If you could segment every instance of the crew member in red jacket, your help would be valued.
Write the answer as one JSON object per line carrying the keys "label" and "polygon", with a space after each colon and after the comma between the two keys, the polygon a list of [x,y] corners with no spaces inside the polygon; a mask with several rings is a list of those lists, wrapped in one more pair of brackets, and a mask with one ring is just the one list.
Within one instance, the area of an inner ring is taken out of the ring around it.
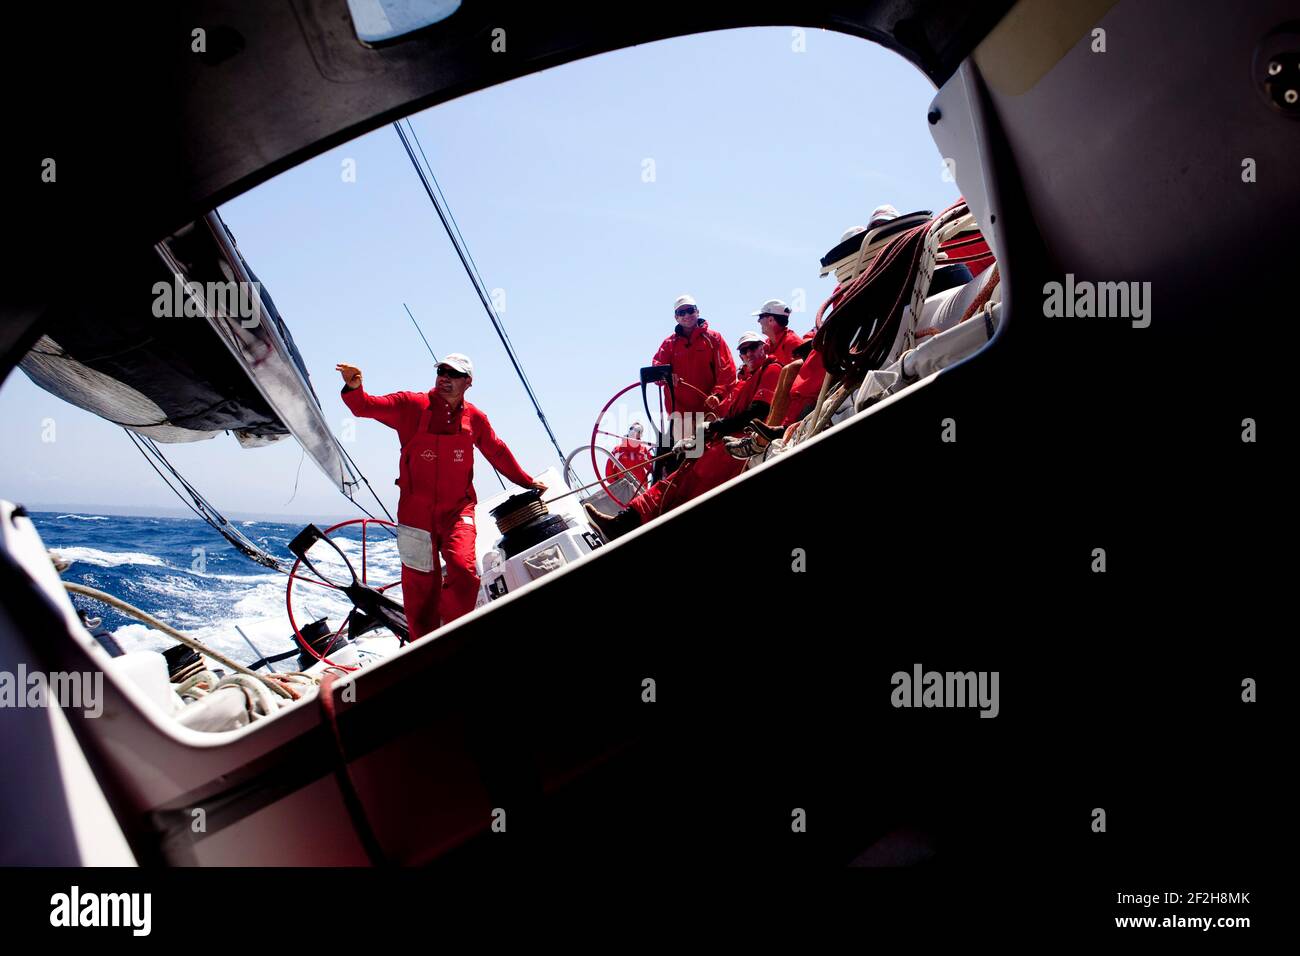
{"label": "crew member in red jacket", "polygon": [[757,316],[760,329],[767,338],[767,354],[783,366],[793,361],[793,350],[801,344],[803,338],[788,327],[791,310],[790,306],[778,299],[767,300],[753,315]]}
{"label": "crew member in red jacket", "polygon": [[605,476],[608,483],[626,479],[634,479],[637,484],[644,488],[648,482],[651,457],[650,446],[642,440],[643,426],[638,422],[634,422],[630,427],[625,438],[612,450],[610,460],[606,463]]}
{"label": "crew member in red jacket", "polygon": [[[590,519],[608,540],[613,540],[657,516],[701,495],[738,474],[744,469],[745,461],[732,457],[722,440],[711,442],[698,458],[690,459],[669,476],[659,480],[616,515],[606,515],[589,504],[583,505]],[[725,406],[719,409],[723,417],[709,423],[706,429],[706,439],[718,439],[741,433],[753,419],[765,419],[773,400],[781,365],[767,354],[763,336],[747,331],[740,338],[738,351],[744,363],[740,379]],[[677,442],[679,448],[695,439],[692,435]]]}
{"label": "crew member in red jacket", "polygon": [[[425,393],[405,391],[375,397],[365,392],[359,367],[343,363],[336,366],[344,380],[343,401],[355,416],[375,419],[397,431],[400,444],[398,522],[430,532],[434,551],[429,573],[402,566],[403,602],[413,640],[473,610],[480,582],[476,567],[475,491],[473,484],[473,451],[476,446],[500,473],[521,486],[546,491],[545,483],[534,480],[521,468],[503,441],[497,437],[484,413],[463,398],[472,383],[473,367],[469,358],[457,353],[446,356],[438,366],[435,388]],[[447,566],[445,581],[439,571],[438,552]]]}
{"label": "crew member in red jacket", "polygon": [[652,360],[653,366],[671,366],[674,386],[664,403],[668,412],[691,413],[717,412],[736,380],[736,367],[725,342],[719,333],[708,328],[693,297],[684,295],[677,298],[674,308],[674,316],[677,322],[673,333],[664,340]]}

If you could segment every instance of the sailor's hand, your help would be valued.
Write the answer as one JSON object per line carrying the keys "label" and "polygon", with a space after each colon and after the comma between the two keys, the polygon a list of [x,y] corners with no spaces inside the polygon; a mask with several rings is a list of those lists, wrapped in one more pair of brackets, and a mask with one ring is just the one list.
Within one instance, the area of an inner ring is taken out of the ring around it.
{"label": "sailor's hand", "polygon": [[527,487],[543,493],[547,491],[548,487],[545,483],[538,480],[533,480]]}
{"label": "sailor's hand", "polygon": [[710,394],[706,399],[705,405],[708,410],[715,410],[721,405],[721,398],[716,394]]}
{"label": "sailor's hand", "polygon": [[672,453],[680,456],[694,449],[695,445],[695,435],[693,434],[682,438],[677,441],[672,448]]}
{"label": "sailor's hand", "polygon": [[350,389],[360,388],[362,385],[362,375],[361,371],[358,367],[345,363],[340,363],[336,365],[336,370],[341,373],[345,386]]}

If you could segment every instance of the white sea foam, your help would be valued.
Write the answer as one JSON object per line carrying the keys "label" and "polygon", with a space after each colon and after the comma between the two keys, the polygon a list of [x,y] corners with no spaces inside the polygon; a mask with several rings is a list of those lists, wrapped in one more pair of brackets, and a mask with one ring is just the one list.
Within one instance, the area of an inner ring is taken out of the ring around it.
{"label": "white sea foam", "polygon": [[[247,574],[199,572],[180,567],[171,569],[164,561],[146,554],[104,552],[90,548],[57,549],[71,559],[102,567],[132,564],[166,568],[167,572],[132,574],[120,596],[141,605],[187,635],[238,662],[251,662],[255,654],[236,628],[242,629],[261,655],[273,655],[296,647],[285,605],[286,576],[260,569]],[[299,627],[326,617],[332,630],[340,626],[353,605],[340,591],[302,583],[293,589],[293,611]],[[400,580],[401,562],[394,540],[370,538],[366,553],[369,584],[376,587]],[[163,650],[176,644],[174,639],[142,624],[132,622],[114,632],[125,650]],[[311,559],[334,580],[345,581],[350,577],[337,553],[325,545],[312,548]],[[361,576],[360,540],[335,539]],[[400,585],[384,592],[401,601]],[[278,669],[297,665],[287,660]],[[301,576],[309,578],[310,573],[300,568]]]}
{"label": "white sea foam", "polygon": [[[379,586],[398,580],[401,573],[400,556],[395,542],[391,539],[377,541],[369,540],[366,547],[365,564],[367,583]],[[350,577],[342,558],[328,544],[317,544],[308,551],[308,557],[321,573],[334,582],[347,581]],[[333,539],[347,558],[360,580],[362,574],[361,541],[341,538]],[[310,578],[310,571],[300,567],[300,573]]]}
{"label": "white sea foam", "polygon": [[111,633],[125,652],[144,650],[162,651],[172,646],[176,643],[175,639],[162,632],[149,627],[141,623],[134,623],[121,626]]}
{"label": "white sea foam", "polygon": [[202,588],[200,584],[187,577],[176,574],[162,576],[154,575],[142,575],[128,582],[128,586],[134,589],[140,589],[183,601],[190,604],[211,594],[207,589]]}
{"label": "white sea foam", "polygon": [[268,582],[278,582],[282,585],[287,579],[284,575],[273,572],[245,574],[221,574],[206,572],[190,572],[198,577],[231,583],[245,584],[250,586]]}
{"label": "white sea foam", "polygon": [[110,519],[104,516],[88,516],[76,514],[65,514],[63,515],[59,515],[56,520],[60,520],[70,518],[79,520],[96,521],[105,521]]}
{"label": "white sea foam", "polygon": [[[212,615],[197,616],[181,611],[163,612],[160,616],[191,638],[235,661],[247,664],[254,660],[254,652],[236,630],[241,628],[260,655],[274,655],[297,646],[285,612],[283,588],[264,586],[254,589],[221,612],[215,621]],[[325,616],[332,631],[341,625],[352,604],[338,592],[317,588],[297,588],[295,592],[295,615],[300,627]],[[169,636],[138,622],[119,627],[114,634],[124,650],[165,650],[177,642]],[[292,659],[276,665],[280,671],[297,665]],[[400,601],[401,595],[399,586],[387,592]],[[300,591],[320,592],[304,596]]]}
{"label": "white sea foam", "polygon": [[93,548],[81,547],[60,547],[56,546],[51,549],[68,560],[103,567],[116,567],[126,565],[133,565],[165,567],[165,562],[152,555],[135,552],[108,552]]}

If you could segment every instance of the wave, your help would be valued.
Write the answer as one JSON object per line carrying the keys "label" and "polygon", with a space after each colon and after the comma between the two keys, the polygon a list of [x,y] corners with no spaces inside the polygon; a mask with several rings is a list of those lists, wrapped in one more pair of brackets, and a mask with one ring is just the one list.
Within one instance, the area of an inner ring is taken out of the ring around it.
{"label": "wave", "polygon": [[64,514],[58,516],[57,520],[69,518],[80,520],[93,521],[106,521],[110,518],[103,516],[90,516],[75,514]]}
{"label": "wave", "polygon": [[83,547],[63,547],[55,546],[51,549],[67,560],[106,568],[130,565],[165,567],[165,562],[152,555],[135,552],[108,552],[93,548]]}

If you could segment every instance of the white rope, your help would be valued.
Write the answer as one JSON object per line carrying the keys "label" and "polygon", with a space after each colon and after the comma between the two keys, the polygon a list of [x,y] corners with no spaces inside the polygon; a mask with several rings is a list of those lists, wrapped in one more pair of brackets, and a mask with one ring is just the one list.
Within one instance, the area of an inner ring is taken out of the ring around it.
{"label": "white rope", "polygon": [[967,205],[963,203],[944,213],[932,223],[925,237],[921,258],[910,302],[910,315],[905,317],[900,354],[914,347],[916,326],[920,320],[934,273],[938,265],[946,255],[939,253],[939,246],[975,223]]}
{"label": "white rope", "polygon": [[174,638],[182,643],[239,673],[247,675],[262,682],[280,696],[293,700],[293,695],[278,683],[243,666],[186,635],[144,611],[105,592],[79,584],[63,581],[64,586],[68,591],[98,600],[134,616],[142,621]]}

